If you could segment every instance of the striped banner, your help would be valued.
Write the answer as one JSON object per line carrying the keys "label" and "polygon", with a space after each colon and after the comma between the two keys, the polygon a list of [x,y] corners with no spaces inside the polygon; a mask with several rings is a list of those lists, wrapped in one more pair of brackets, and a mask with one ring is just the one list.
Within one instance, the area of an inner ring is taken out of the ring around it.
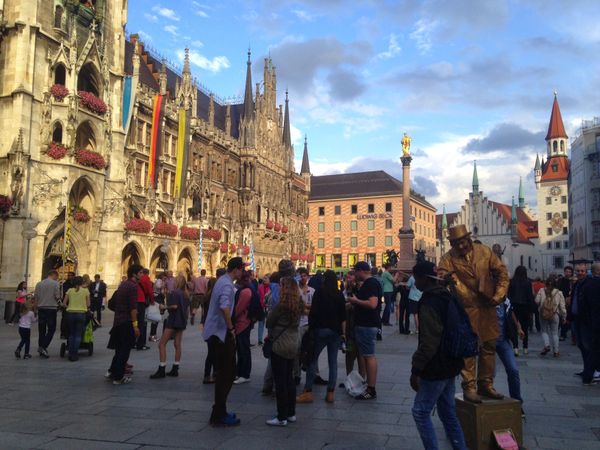
{"label": "striped banner", "polygon": [[199,245],[198,264],[198,270],[199,274],[202,269],[203,259],[203,231],[201,228],[200,230]]}
{"label": "striped banner", "polygon": [[161,152],[162,132],[162,125],[164,110],[164,96],[159,94],[154,97],[153,106],[152,125],[151,142],[149,159],[148,178],[148,182],[149,186],[155,189],[158,181],[158,161]]}
{"label": "striped banner", "polygon": [[138,80],[138,76],[134,75],[133,77],[129,76],[125,76],[124,80],[123,95],[122,122],[122,126],[126,136],[127,136],[130,126],[134,108],[136,89]]}
{"label": "striped banner", "polygon": [[254,247],[252,239],[250,242],[250,262],[249,269],[253,271],[254,273],[256,270],[255,258],[254,251]]}
{"label": "striped banner", "polygon": [[70,235],[71,231],[70,216],[70,204],[68,200],[65,210],[65,217],[63,245],[63,259],[62,263],[65,268],[67,262],[67,258],[69,254],[70,248]]}
{"label": "striped banner", "polygon": [[174,198],[184,198],[186,195],[186,182],[188,166],[189,154],[190,113],[190,112],[181,107],[179,110],[179,121],[178,144],[177,148],[176,171],[174,194]]}

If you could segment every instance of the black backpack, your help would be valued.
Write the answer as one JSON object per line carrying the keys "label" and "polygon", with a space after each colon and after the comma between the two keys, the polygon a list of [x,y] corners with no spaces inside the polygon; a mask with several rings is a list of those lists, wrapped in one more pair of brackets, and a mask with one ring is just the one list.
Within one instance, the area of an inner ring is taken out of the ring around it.
{"label": "black backpack", "polygon": [[263,321],[265,318],[265,312],[263,307],[261,306],[260,297],[257,291],[251,288],[252,294],[248,312],[248,316],[253,323],[256,322]]}
{"label": "black backpack", "polygon": [[462,306],[454,295],[448,294],[448,305],[441,347],[442,352],[455,359],[459,359],[471,357],[478,355],[479,351],[479,340],[477,334],[475,334],[471,326],[469,318]]}

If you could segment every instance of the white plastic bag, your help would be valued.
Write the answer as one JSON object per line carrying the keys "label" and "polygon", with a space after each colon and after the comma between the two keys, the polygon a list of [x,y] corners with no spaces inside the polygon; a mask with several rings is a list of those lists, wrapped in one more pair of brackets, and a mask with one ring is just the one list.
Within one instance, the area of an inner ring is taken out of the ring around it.
{"label": "white plastic bag", "polygon": [[347,377],[344,383],[347,392],[350,396],[355,397],[364,393],[367,387],[366,381],[362,377],[357,370],[353,370]]}
{"label": "white plastic bag", "polygon": [[162,319],[162,317],[160,313],[160,309],[159,304],[155,302],[154,304],[150,304],[146,309],[146,319],[147,321],[159,323]]}

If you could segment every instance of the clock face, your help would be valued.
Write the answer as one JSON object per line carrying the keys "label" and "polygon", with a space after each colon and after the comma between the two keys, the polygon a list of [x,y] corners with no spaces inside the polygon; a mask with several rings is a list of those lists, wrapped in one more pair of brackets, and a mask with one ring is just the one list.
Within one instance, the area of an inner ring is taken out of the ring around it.
{"label": "clock face", "polygon": [[554,196],[557,196],[561,194],[561,188],[558,186],[553,186],[550,190],[550,194]]}

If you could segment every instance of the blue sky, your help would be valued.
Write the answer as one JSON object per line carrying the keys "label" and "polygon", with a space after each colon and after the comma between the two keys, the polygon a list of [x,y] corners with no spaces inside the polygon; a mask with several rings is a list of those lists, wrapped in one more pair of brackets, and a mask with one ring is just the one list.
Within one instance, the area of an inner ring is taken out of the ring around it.
{"label": "blue sky", "polygon": [[472,161],[477,159],[480,187],[489,198],[509,203],[512,195],[516,196],[520,175],[524,180],[528,203],[536,204],[532,170],[536,153],[545,153],[544,138],[556,89],[568,134],[573,138],[582,119],[600,115],[600,25],[600,2],[593,0],[403,0],[280,0],[207,2],[187,0],[168,1],[130,0],[127,31],[140,34],[145,44],[180,66],[184,47],[190,47],[193,75],[206,87],[222,98],[243,95],[247,48],[251,46],[255,83],[262,78],[263,58],[270,54],[277,69],[280,104],[285,90],[289,89],[293,136],[299,168],[304,133],[308,135],[312,172],[318,174],[383,169],[401,179],[400,140],[405,130],[413,137],[413,186],[439,208],[445,203],[449,211],[458,209],[471,189]]}

